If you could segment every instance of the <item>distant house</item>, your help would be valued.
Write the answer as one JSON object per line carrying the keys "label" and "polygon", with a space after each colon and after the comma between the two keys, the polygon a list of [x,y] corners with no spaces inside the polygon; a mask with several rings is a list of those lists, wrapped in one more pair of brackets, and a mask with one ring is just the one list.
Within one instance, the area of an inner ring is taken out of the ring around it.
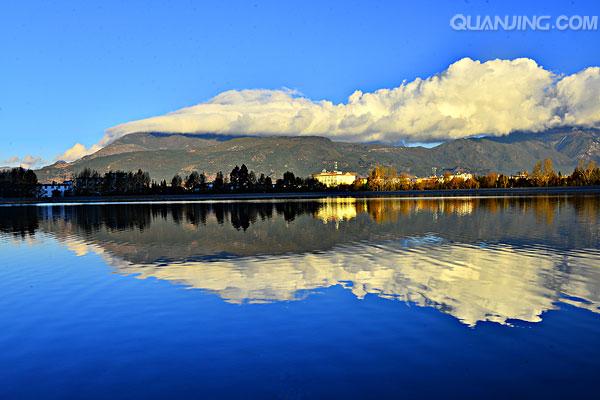
{"label": "distant house", "polygon": [[71,192],[73,188],[73,181],[65,181],[62,183],[58,183],[54,182],[47,184],[39,184],[38,187],[39,188],[38,195],[41,198],[49,198],[59,196],[64,196],[66,192]]}
{"label": "distant house", "polygon": [[434,175],[435,176],[423,177],[416,177],[410,178],[410,181],[414,183],[420,184],[421,183],[433,183],[438,181],[439,177]]}
{"label": "distant house", "polygon": [[527,171],[519,171],[517,174],[513,175],[511,175],[511,178],[517,180],[521,179],[525,179],[528,178],[529,175],[528,175]]}
{"label": "distant house", "polygon": [[333,171],[329,171],[323,170],[322,172],[311,175],[315,179],[323,184],[328,187],[335,187],[341,185],[352,185],[357,177],[357,173],[351,172],[343,172],[335,170]]}
{"label": "distant house", "polygon": [[465,181],[466,181],[473,178],[473,176],[471,173],[459,172],[461,173],[450,174],[446,174],[443,176],[437,178],[438,182],[442,183],[451,181],[453,179],[459,179]]}

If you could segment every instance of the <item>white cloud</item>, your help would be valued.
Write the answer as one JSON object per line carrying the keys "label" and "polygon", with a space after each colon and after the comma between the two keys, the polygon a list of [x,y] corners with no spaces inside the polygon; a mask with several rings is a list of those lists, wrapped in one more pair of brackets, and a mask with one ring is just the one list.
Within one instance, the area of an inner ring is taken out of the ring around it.
{"label": "white cloud", "polygon": [[14,156],[1,162],[3,165],[11,167],[21,167],[26,169],[35,168],[41,167],[46,162],[41,157],[37,156],[30,155],[26,155],[23,157]]}
{"label": "white cloud", "polygon": [[288,89],[276,90],[232,90],[221,93],[206,102],[164,115],[126,123],[108,129],[100,142],[89,150],[79,144],[67,152],[70,159],[80,154],[87,154],[128,133],[156,131],[167,132],[272,135],[322,135],[333,139],[360,142],[375,141],[392,142],[431,142],[480,135],[504,135],[516,130],[539,131],[548,128],[564,125],[598,126],[600,122],[600,68],[593,67],[569,76],[561,76],[545,69],[531,59],[495,60],[483,62],[465,58],[454,63],[438,75],[403,83],[398,87],[366,93],[355,91],[345,103],[335,104],[327,100],[314,101]]}
{"label": "white cloud", "polygon": [[18,156],[14,156],[7,159],[5,160],[1,163],[11,166],[18,166],[20,159]]}
{"label": "white cloud", "polygon": [[576,74],[563,78],[557,85],[558,96],[564,114],[563,119],[564,123],[590,125],[597,125],[600,118],[600,67],[590,67]]}
{"label": "white cloud", "polygon": [[77,143],[68,149],[62,154],[57,156],[55,160],[60,160],[70,162],[78,159],[82,157],[93,153],[101,149],[104,146],[101,144],[96,144],[91,146],[87,149],[83,144]]}

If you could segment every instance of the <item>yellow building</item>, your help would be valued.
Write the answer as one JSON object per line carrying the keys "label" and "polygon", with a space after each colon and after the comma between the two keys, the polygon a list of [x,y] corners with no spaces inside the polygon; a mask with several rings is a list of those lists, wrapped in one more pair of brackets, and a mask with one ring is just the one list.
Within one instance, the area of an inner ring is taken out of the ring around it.
{"label": "yellow building", "polygon": [[357,174],[352,172],[330,171],[323,170],[323,171],[319,173],[313,174],[313,178],[322,183],[328,187],[335,187],[341,185],[349,185],[353,184],[357,177]]}

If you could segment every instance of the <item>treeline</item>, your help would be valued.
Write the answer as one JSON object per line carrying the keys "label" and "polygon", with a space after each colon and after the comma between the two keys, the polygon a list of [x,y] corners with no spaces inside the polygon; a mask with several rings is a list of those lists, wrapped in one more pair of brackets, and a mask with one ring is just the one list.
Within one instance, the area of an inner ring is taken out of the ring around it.
{"label": "treeline", "polygon": [[[136,172],[112,171],[103,174],[87,168],[75,175],[72,189],[64,195],[90,196],[203,193],[264,193],[341,191],[384,191],[497,188],[577,186],[600,185],[600,168],[592,161],[586,164],[582,160],[571,175],[565,176],[554,170],[552,160],[546,159],[535,164],[531,172],[522,172],[515,176],[509,176],[495,173],[479,176],[468,174],[452,175],[448,173],[440,177],[412,178],[389,167],[379,166],[373,169],[366,180],[357,179],[354,184],[329,188],[312,177],[302,178],[289,171],[283,174],[283,177],[275,180],[263,174],[258,175],[243,165],[235,168],[226,176],[220,170],[211,182],[205,174],[194,171],[184,177],[177,174],[168,182],[164,180],[157,182],[152,180],[148,172],[140,170]],[[36,197],[40,192],[37,177],[33,171],[20,168],[0,171],[0,197]]]}
{"label": "treeline", "polygon": [[271,177],[262,173],[258,175],[253,171],[248,169],[243,163],[240,167],[236,165],[227,176],[221,171],[217,172],[213,180],[209,181],[205,174],[194,171],[183,177],[177,173],[168,184],[166,180],[151,183],[150,188],[150,193],[163,194],[202,193],[254,193],[287,192],[322,191],[326,187],[312,177],[307,178],[297,177],[294,173],[289,171],[284,173],[283,177],[274,181]]}
{"label": "treeline", "polygon": [[38,190],[37,182],[38,183],[36,174],[32,170],[28,170],[19,167],[0,171],[0,197],[33,197],[37,196]]}
{"label": "treeline", "polygon": [[170,187],[167,186],[165,181],[160,182],[160,189],[167,191],[186,192],[243,193],[293,192],[316,191],[321,191],[326,188],[323,184],[311,177],[306,178],[298,177],[292,172],[288,171],[284,173],[282,178],[278,179],[273,182],[272,178],[262,173],[258,177],[254,171],[248,169],[246,165],[242,163],[241,167],[235,166],[227,177],[220,171],[216,174],[215,178],[212,182],[208,182],[206,176],[202,173],[193,172],[184,178],[177,174],[172,178]]}
{"label": "treeline", "polygon": [[256,193],[322,191],[327,188],[313,177],[305,178],[297,177],[294,173],[289,171],[283,174],[282,178],[273,181],[271,177],[261,173],[258,177],[254,171],[249,170],[243,163],[241,167],[237,166],[226,176],[222,171],[218,172],[213,180],[209,181],[205,174],[193,171],[188,175],[183,177],[177,173],[168,183],[165,179],[158,182],[152,180],[148,173],[141,170],[134,172],[115,171],[106,173],[102,175],[95,170],[85,169],[76,175],[74,181],[74,194],[79,196],[98,195],[165,194],[206,193]]}
{"label": "treeline", "polygon": [[122,195],[147,194],[151,193],[152,182],[149,173],[139,170],[137,172],[113,171],[108,172],[102,175],[96,171],[86,168],[75,176],[73,189],[75,194],[80,196],[97,195]]}
{"label": "treeline", "polygon": [[153,194],[226,193],[270,193],[293,192],[320,192],[329,190],[358,191],[444,190],[490,188],[514,188],[600,185],[600,168],[592,161],[588,163],[580,162],[571,175],[565,176],[555,171],[551,158],[536,163],[531,172],[524,171],[514,176],[492,173],[479,176],[468,174],[453,175],[448,173],[438,177],[414,178],[399,173],[391,167],[379,166],[371,171],[366,181],[358,179],[353,184],[329,188],[312,177],[302,178],[289,171],[283,174],[283,177],[275,180],[264,174],[257,175],[254,171],[248,169],[246,165],[236,166],[227,176],[220,170],[211,182],[205,174],[193,171],[187,176],[175,175],[170,182],[163,180],[159,182],[153,181],[147,173],[139,170],[135,173],[119,171],[106,173],[102,175],[95,171],[87,169],[78,174],[75,179],[74,191],[76,195],[108,195]]}
{"label": "treeline", "polygon": [[600,185],[600,169],[593,160],[586,164],[581,160],[571,175],[563,176],[560,172],[556,173],[551,158],[536,162],[531,172],[524,171],[514,176],[510,176],[494,173],[479,176],[468,174],[459,174],[455,175],[447,173],[440,177],[418,178],[412,178],[405,174],[398,174],[396,170],[390,167],[379,166],[373,169],[368,176],[366,184],[354,184],[355,189],[375,191],[428,190],[476,189],[481,188],[515,188],[538,187],[583,186]]}

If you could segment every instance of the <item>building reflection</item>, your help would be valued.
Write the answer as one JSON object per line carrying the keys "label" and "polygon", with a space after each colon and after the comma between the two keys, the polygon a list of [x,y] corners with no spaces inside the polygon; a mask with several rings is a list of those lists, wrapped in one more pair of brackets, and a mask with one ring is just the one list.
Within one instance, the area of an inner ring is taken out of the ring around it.
{"label": "building reflection", "polygon": [[337,223],[343,221],[347,221],[356,218],[357,214],[363,210],[366,200],[353,198],[342,197],[340,198],[327,198],[319,200],[320,206],[314,216],[325,223],[332,222]]}

